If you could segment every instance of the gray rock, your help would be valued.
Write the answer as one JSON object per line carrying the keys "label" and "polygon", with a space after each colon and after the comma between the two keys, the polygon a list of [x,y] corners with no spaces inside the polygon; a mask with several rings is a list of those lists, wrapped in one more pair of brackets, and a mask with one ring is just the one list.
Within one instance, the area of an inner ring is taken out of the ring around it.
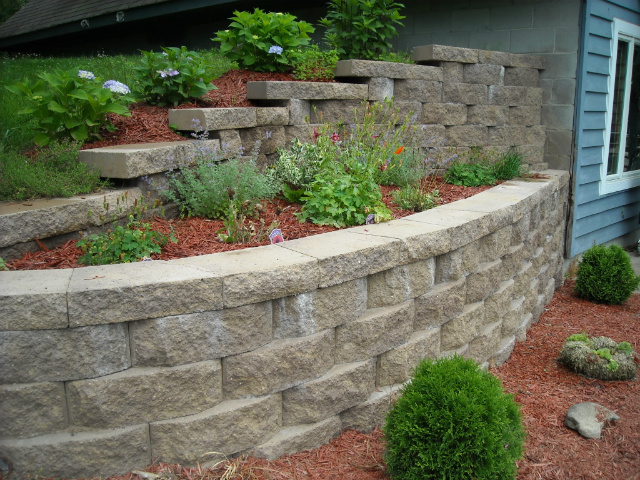
{"label": "gray rock", "polygon": [[571,406],[565,418],[565,425],[569,428],[576,431],[586,438],[600,439],[602,428],[610,422],[615,422],[621,418],[610,410],[598,404],[590,402],[585,402]]}

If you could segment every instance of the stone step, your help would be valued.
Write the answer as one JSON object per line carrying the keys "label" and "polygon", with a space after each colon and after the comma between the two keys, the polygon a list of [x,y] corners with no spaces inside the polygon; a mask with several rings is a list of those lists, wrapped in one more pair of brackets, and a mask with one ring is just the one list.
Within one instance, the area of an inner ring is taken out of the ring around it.
{"label": "stone step", "polygon": [[204,147],[214,152],[220,151],[220,140],[203,140],[204,144],[197,145],[195,140],[180,141],[121,145],[84,150],[79,151],[79,161],[99,171],[102,177],[120,179],[131,179],[172,170],[181,165],[189,165],[195,163],[196,153]]}
{"label": "stone step", "polygon": [[381,61],[359,60],[339,60],[336,66],[335,75],[337,78],[346,77],[359,77],[378,78],[382,77],[396,79],[416,79],[436,81],[443,81],[443,77],[442,68],[433,66],[385,62]]}
{"label": "stone step", "polygon": [[247,82],[247,98],[251,100],[288,100],[292,99],[307,100],[366,100],[368,97],[368,86],[364,84],[313,82],[279,81],[256,81],[258,82]]}
{"label": "stone step", "polygon": [[201,131],[205,130],[211,132],[218,130],[225,130],[241,128],[249,128],[259,126],[281,126],[289,124],[289,109],[285,107],[244,107],[240,108],[211,108],[177,109],[169,110],[169,123],[181,131]]}

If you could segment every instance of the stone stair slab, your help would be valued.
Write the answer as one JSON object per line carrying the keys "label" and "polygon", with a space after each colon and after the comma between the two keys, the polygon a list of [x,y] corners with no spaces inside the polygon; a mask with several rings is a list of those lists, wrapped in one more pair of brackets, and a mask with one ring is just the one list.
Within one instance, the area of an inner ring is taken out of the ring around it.
{"label": "stone stair slab", "polygon": [[363,84],[334,83],[318,82],[274,81],[247,82],[247,98],[251,100],[288,100],[292,99],[311,100],[365,100],[368,96],[368,86]]}

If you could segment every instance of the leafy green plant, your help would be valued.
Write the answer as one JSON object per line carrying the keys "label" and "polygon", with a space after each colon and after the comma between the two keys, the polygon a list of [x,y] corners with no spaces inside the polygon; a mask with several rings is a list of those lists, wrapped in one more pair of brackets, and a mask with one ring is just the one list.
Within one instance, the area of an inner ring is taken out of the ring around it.
{"label": "leafy green plant", "polygon": [[259,171],[254,159],[244,159],[236,158],[221,162],[217,157],[220,152],[206,152],[200,149],[202,156],[197,159],[194,166],[182,168],[180,172],[170,174],[169,179],[170,190],[166,192],[169,199],[177,202],[183,212],[191,216],[198,216],[223,219],[228,218],[231,204],[244,215],[254,216],[256,206],[260,201],[275,196],[279,188],[270,177]]}
{"label": "leafy green plant", "polygon": [[320,81],[328,81],[334,79],[336,64],[339,58],[337,50],[322,51],[317,45],[309,45],[311,46],[300,48],[293,56],[292,64],[293,70],[293,76],[297,79],[301,80]]}
{"label": "leafy green plant", "polygon": [[76,246],[82,250],[83,254],[78,258],[78,263],[88,265],[99,265],[121,263],[128,263],[138,261],[153,254],[160,254],[162,249],[169,241],[176,242],[174,235],[167,236],[153,229],[151,225],[135,219],[134,215],[128,215],[128,223],[124,226],[115,224],[113,229],[103,233],[92,235],[77,242]]}
{"label": "leafy green plant", "polygon": [[515,147],[512,147],[493,164],[493,173],[497,180],[502,181],[509,180],[520,176],[524,174],[526,169],[524,165],[522,156]]}
{"label": "leafy green plant", "polygon": [[403,388],[401,395],[389,413],[383,429],[387,446],[385,458],[391,478],[398,480],[455,479],[514,479],[517,472],[516,461],[522,456],[525,432],[522,424],[520,408],[511,395],[503,392],[500,381],[490,373],[479,368],[474,361],[457,356],[449,358],[425,359],[416,368],[412,381]]}
{"label": "leafy green plant", "polygon": [[314,32],[314,28],[306,22],[297,20],[295,16],[290,14],[269,12],[256,8],[253,13],[242,11],[235,11],[228,29],[216,32],[216,37],[211,40],[220,42],[220,52],[230,59],[237,62],[240,68],[244,68],[256,71],[276,72],[290,70],[296,50],[302,46],[308,45],[310,41],[309,34]]}
{"label": "leafy green plant", "polygon": [[406,52],[401,52],[387,51],[382,53],[378,56],[376,60],[389,62],[396,63],[415,64],[415,62],[410,54]]}
{"label": "leafy green plant", "polygon": [[578,267],[575,288],[576,293],[581,297],[598,303],[613,304],[623,304],[640,284],[640,276],[635,275],[628,253],[621,247],[617,245],[604,246],[596,245],[587,250],[583,255]]}
{"label": "leafy green plant", "polygon": [[341,59],[352,58],[374,60],[378,59],[380,55],[392,49],[392,44],[387,40],[397,36],[396,25],[403,25],[401,21],[404,17],[399,12],[405,5],[389,0],[329,0],[327,16],[319,21],[326,29],[324,36],[325,42],[332,48],[337,50]]}
{"label": "leafy green plant", "polygon": [[493,185],[498,181],[491,167],[492,166],[478,163],[472,164],[455,161],[447,171],[445,177],[445,182],[455,185],[470,187],[476,187],[486,185]]}
{"label": "leafy green plant", "polygon": [[28,157],[12,151],[4,152],[0,157],[0,200],[9,200],[18,201],[39,198],[69,197],[74,195],[91,193],[108,186],[109,182],[101,179],[99,173],[91,169],[85,164],[78,161],[79,142],[64,141],[60,142],[56,141],[39,150],[37,157]]}
{"label": "leafy green plant", "polygon": [[241,243],[245,244],[255,242],[260,242],[268,239],[270,234],[278,225],[277,221],[266,227],[264,219],[260,218],[258,223],[248,219],[241,209],[236,208],[233,202],[230,202],[228,217],[223,222],[225,227],[218,232],[218,238],[224,242],[229,243]]}
{"label": "leafy green plant", "polygon": [[435,207],[438,196],[438,191],[425,192],[418,186],[409,184],[393,192],[392,195],[394,201],[400,208],[417,212],[424,211]]}
{"label": "leafy green plant", "polygon": [[24,97],[29,105],[18,113],[38,118],[34,140],[37,145],[46,145],[55,139],[70,137],[79,141],[90,139],[101,139],[100,130],[104,128],[113,132],[115,128],[107,114],[116,114],[124,116],[131,116],[125,104],[131,102],[129,87],[115,80],[109,80],[103,83],[90,71],[76,69],[67,71],[57,70],[38,74],[38,80],[34,82],[27,80],[6,87],[10,92]]}
{"label": "leafy green plant", "polygon": [[216,87],[210,83],[216,77],[216,71],[203,56],[182,46],[181,48],[174,47],[162,48],[162,52],[142,51],[143,58],[142,65],[135,67],[134,72],[136,80],[135,88],[143,99],[152,104],[176,106],[200,97]]}
{"label": "leafy green plant", "polygon": [[0,271],[8,271],[9,269],[6,265],[6,261],[1,257],[0,258]]}

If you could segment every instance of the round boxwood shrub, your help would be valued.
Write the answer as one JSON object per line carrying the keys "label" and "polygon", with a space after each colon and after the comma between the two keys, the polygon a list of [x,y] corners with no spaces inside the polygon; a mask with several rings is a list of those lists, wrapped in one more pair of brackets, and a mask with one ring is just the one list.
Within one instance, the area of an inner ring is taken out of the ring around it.
{"label": "round boxwood shrub", "polygon": [[584,253],[578,267],[575,288],[576,293],[581,297],[598,303],[613,304],[623,304],[640,284],[640,276],[636,276],[631,264],[629,256],[623,248],[617,245],[604,246],[600,245],[592,247]]}
{"label": "round boxwood shrub", "polygon": [[447,479],[514,479],[517,473],[516,461],[522,456],[525,433],[522,425],[520,408],[511,395],[503,392],[499,379],[481,368],[472,360],[457,356],[435,360],[425,359],[416,368],[412,381],[404,387],[398,400],[388,415],[383,429],[386,443],[385,458],[389,474],[393,479],[406,480]]}

